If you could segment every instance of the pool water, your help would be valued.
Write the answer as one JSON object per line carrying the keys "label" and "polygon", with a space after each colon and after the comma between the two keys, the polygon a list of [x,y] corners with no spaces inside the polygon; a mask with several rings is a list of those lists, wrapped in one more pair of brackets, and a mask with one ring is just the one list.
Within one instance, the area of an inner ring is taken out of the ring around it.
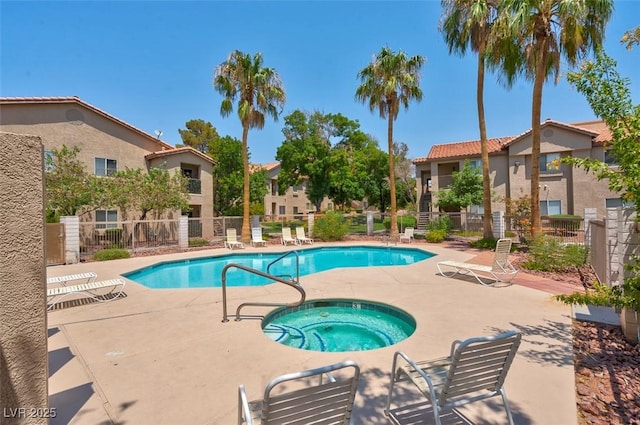
{"label": "pool water", "polygon": [[407,313],[389,305],[359,300],[315,300],[306,302],[298,307],[277,309],[265,317],[262,325],[264,333],[274,341],[295,348],[314,351],[331,352],[362,351],[377,349],[393,345],[409,337],[415,331],[416,325],[415,320]]}
{"label": "pool water", "polygon": [[[169,262],[162,262],[155,265],[123,274],[127,278],[151,288],[185,288],[220,287],[222,271],[227,264],[236,263],[262,271],[266,273],[268,265],[285,252],[257,252],[255,253],[235,253],[217,256]],[[409,265],[432,257],[436,254],[411,248],[347,246],[345,247],[324,247],[297,250],[299,257],[300,276],[316,273],[336,268]],[[227,286],[259,286],[269,284],[274,281],[231,267],[227,272]],[[271,275],[296,276],[296,266],[295,255],[291,255],[276,263],[270,270]]]}

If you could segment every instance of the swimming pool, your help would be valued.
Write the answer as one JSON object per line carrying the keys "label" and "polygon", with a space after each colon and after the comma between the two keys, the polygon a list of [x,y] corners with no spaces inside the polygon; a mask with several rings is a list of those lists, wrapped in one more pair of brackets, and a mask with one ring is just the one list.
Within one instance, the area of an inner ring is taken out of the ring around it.
{"label": "swimming pool", "polygon": [[416,328],[415,319],[403,310],[386,304],[354,299],[331,299],[327,300],[310,300],[297,307],[279,308],[268,314],[262,321],[263,332],[274,341],[295,348],[314,351],[331,352],[364,351],[381,348],[396,344],[412,335]]}
{"label": "swimming pool", "polygon": [[[123,276],[150,288],[158,289],[185,288],[220,287],[222,270],[227,264],[236,263],[265,272],[270,263],[281,256],[284,252],[257,252],[253,253],[236,253],[185,260],[159,263],[155,265],[123,274]],[[339,247],[322,247],[297,250],[299,258],[300,276],[316,273],[336,268],[409,265],[433,257],[434,253],[412,248],[352,246],[343,246]],[[259,286],[273,283],[269,279],[248,273],[238,269],[232,268],[227,271],[227,286]],[[271,275],[295,275],[296,261],[295,255],[291,255],[276,263],[271,269]]]}

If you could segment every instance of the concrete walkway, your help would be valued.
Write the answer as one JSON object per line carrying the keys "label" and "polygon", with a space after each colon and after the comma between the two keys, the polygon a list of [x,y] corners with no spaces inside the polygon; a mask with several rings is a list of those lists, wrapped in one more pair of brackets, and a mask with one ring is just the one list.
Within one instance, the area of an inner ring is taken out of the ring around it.
{"label": "concrete walkway", "polygon": [[[50,311],[49,316],[50,405],[58,410],[51,424],[237,424],[237,390],[239,384],[244,384],[251,399],[260,398],[267,383],[276,376],[348,359],[358,362],[363,372],[354,412],[354,424],[388,424],[383,412],[393,353],[399,349],[418,360],[447,355],[452,341],[514,329],[523,332],[523,340],[505,386],[517,424],[560,425],[577,423],[574,388],[570,308],[551,299],[551,293],[533,288],[535,281],[521,272],[511,286],[485,287],[471,281],[437,276],[436,262],[445,259],[460,261],[474,260],[476,253],[448,249],[438,245],[415,243],[411,247],[432,251],[437,256],[413,265],[332,270],[300,278],[309,298],[355,298],[392,304],[412,314],[417,322],[416,332],[408,339],[392,347],[362,352],[327,353],[299,350],[272,342],[262,333],[259,320],[249,320],[222,322],[221,288],[153,290],[128,280],[125,298],[102,304],[94,303]],[[189,253],[49,267],[49,277],[94,270],[101,280],[114,278],[123,273],[161,261],[225,254],[228,250],[215,249]],[[264,287],[229,288],[229,311],[233,313],[239,304],[246,301],[293,302],[298,293],[283,285],[272,284]],[[499,400],[477,403],[461,412],[467,419],[459,418],[450,423],[490,424],[507,422]],[[285,249],[272,246],[268,248],[246,248],[245,252]],[[407,391],[405,399],[412,402],[416,397]],[[269,309],[251,311],[264,315]],[[358,243],[362,245],[381,246],[373,243]]]}

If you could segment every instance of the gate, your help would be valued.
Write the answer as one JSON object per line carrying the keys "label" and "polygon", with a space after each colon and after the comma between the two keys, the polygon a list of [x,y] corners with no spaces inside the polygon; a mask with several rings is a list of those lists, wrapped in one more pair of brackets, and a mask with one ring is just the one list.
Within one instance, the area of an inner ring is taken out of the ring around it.
{"label": "gate", "polygon": [[46,233],[45,237],[46,245],[46,256],[47,266],[65,264],[65,229],[63,223],[46,223]]}

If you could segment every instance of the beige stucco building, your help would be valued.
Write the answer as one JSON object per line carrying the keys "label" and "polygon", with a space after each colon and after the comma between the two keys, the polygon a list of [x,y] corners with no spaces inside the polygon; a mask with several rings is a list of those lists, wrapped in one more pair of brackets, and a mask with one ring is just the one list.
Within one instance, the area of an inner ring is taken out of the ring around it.
{"label": "beige stucco building", "polygon": [[[40,137],[44,146],[45,156],[51,154],[52,149],[60,149],[64,145],[69,148],[76,147],[80,149],[78,159],[83,162],[88,172],[106,176],[115,171],[139,168],[145,170],[155,167],[164,167],[172,173],[177,170],[189,178],[190,210],[188,214],[192,217],[213,217],[213,181],[212,170],[214,163],[211,158],[190,147],[176,148],[151,135],[76,97],[38,97],[36,98],[0,98],[0,131],[22,134],[36,135]],[[123,219],[122,212],[115,210],[92,212],[90,219],[97,221],[119,221]],[[203,220],[202,234],[212,232],[210,220]],[[175,211],[167,214],[174,218],[183,212]]]}
{"label": "beige stucco building", "polygon": [[[566,164],[558,164],[557,159],[567,156],[595,158],[616,166],[606,154],[606,141],[610,140],[610,131],[602,121],[591,121],[568,124],[547,119],[541,127],[540,185],[541,215],[566,214],[583,215],[585,208],[596,208],[598,217],[604,217],[607,207],[622,206],[620,195],[609,190],[607,181],[598,181],[594,174]],[[505,210],[504,198],[515,200],[530,194],[531,166],[532,134],[529,130],[519,135],[499,138],[488,139],[490,177],[492,184],[492,211]],[[467,158],[476,166],[481,167],[480,140],[434,145],[427,156],[415,159],[418,194],[418,208],[420,212],[437,211],[437,191],[451,185],[453,172],[459,171]],[[474,206],[475,212],[482,213],[482,206]]]}

